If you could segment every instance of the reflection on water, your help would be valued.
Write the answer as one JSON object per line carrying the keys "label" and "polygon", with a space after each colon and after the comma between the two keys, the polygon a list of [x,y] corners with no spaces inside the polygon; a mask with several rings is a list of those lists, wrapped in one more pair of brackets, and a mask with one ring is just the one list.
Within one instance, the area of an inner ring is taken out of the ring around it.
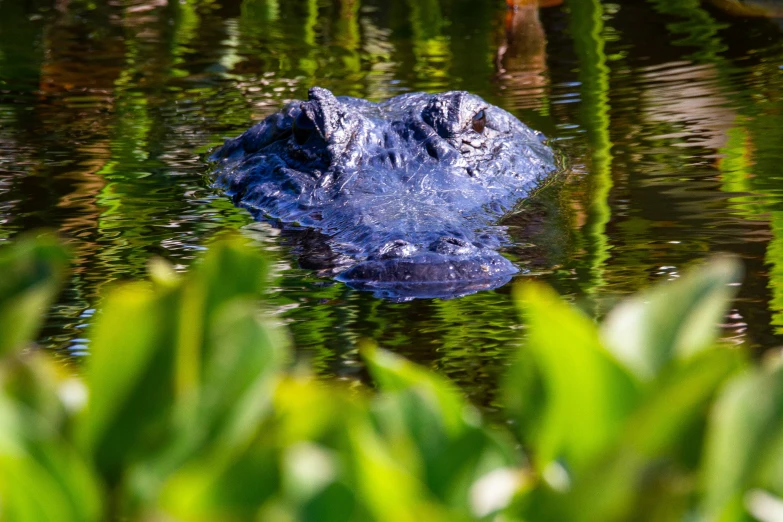
{"label": "reflection on water", "polygon": [[266,223],[256,223],[208,186],[202,154],[292,99],[304,97],[310,85],[321,85],[339,93],[379,100],[407,91],[471,90],[548,134],[570,159],[569,172],[504,221],[515,242],[506,253],[527,271],[520,278],[542,278],[598,315],[616,299],[655,279],[676,278],[685,266],[713,251],[733,251],[745,260],[748,273],[740,298],[726,322],[726,337],[762,350],[779,344],[783,333],[783,43],[779,19],[738,7],[768,7],[769,2],[666,0],[600,2],[596,0],[393,0],[106,0],[0,0],[0,242],[41,226],[56,229],[71,244],[75,268],[69,285],[50,317],[41,343],[67,357],[88,353],[87,327],[107,284],[143,276],[148,258],[161,255],[183,271],[219,231],[239,230],[263,249],[275,251],[280,279],[271,296],[275,314],[291,327],[296,345],[326,374],[348,379],[361,373],[355,341],[367,337],[450,374],[480,401],[488,402],[498,369],[524,330],[510,304],[509,287],[450,301],[384,302],[297,267],[293,241]]}
{"label": "reflection on water", "polygon": [[511,98],[515,107],[521,109],[540,109],[547,99],[545,95],[548,82],[546,55],[546,34],[541,20],[538,0],[508,0],[509,9],[506,10],[504,26],[504,39],[497,49],[497,70],[502,89],[508,90],[509,95],[503,98]]}

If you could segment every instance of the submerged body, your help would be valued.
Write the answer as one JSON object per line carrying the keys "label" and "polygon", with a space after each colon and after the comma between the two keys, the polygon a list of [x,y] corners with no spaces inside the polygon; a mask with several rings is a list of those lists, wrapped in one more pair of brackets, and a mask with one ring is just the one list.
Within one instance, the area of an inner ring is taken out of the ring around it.
{"label": "submerged body", "polygon": [[452,297],[504,285],[518,269],[496,251],[507,242],[506,231],[495,223],[555,169],[553,151],[543,143],[543,136],[524,125],[509,113],[463,91],[435,94],[411,93],[377,104],[354,98],[335,97],[326,89],[312,88],[307,102],[293,102],[217,150],[212,157],[217,163],[216,185],[227,191],[235,201],[261,217],[316,230],[336,259],[338,279],[356,288],[371,289],[385,298]]}

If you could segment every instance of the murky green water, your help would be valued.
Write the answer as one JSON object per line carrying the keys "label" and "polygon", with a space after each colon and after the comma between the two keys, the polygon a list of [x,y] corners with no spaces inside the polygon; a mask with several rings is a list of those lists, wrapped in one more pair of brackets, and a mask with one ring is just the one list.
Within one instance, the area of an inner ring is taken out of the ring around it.
{"label": "murky green water", "polygon": [[296,346],[326,374],[349,378],[362,371],[354,348],[358,339],[369,338],[453,376],[480,402],[494,389],[496,372],[524,332],[510,303],[509,287],[449,301],[384,302],[298,267],[289,240],[268,224],[256,223],[207,185],[202,154],[318,84],[343,94],[379,100],[407,91],[470,90],[509,110],[553,138],[569,158],[571,169],[541,199],[507,220],[517,244],[506,253],[528,271],[519,277],[545,280],[598,315],[616,299],[654,280],[672,278],[694,261],[716,251],[734,252],[744,259],[748,273],[735,309],[726,320],[726,337],[760,350],[779,345],[783,328],[783,22],[724,11],[698,0],[566,1],[560,5],[508,12],[503,0],[0,0],[0,242],[41,226],[57,230],[72,246],[76,266],[66,291],[51,314],[41,344],[70,358],[88,353],[85,331],[106,287],[120,280],[142,278],[150,256],[163,256],[183,271],[218,232],[237,229],[277,256],[280,278],[272,294],[274,312],[290,326]]}

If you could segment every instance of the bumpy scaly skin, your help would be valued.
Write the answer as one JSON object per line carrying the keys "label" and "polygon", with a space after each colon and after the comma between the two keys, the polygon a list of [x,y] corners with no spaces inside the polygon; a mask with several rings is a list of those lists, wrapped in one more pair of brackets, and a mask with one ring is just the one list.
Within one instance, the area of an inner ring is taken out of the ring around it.
{"label": "bumpy scaly skin", "polygon": [[556,167],[552,150],[543,143],[542,135],[525,126],[510,114],[469,93],[456,91],[439,94],[409,93],[378,104],[359,99],[334,96],[328,89],[311,88],[307,102],[293,102],[217,150],[212,157],[217,163],[216,185],[226,190],[237,203],[264,217],[321,231],[329,248],[350,264],[337,278],[357,288],[369,288],[386,297],[451,297],[504,285],[517,269],[496,250],[508,241],[504,229],[494,224]]}

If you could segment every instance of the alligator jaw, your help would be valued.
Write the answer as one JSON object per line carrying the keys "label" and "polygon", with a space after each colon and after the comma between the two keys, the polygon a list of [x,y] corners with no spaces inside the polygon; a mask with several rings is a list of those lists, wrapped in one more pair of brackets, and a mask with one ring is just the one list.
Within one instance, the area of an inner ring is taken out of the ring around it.
{"label": "alligator jaw", "polygon": [[454,298],[485,290],[495,289],[505,285],[518,270],[513,264],[496,252],[488,251],[468,256],[449,256],[430,252],[412,257],[370,260],[359,263],[339,275],[337,279],[358,290],[372,290],[377,297],[400,300],[406,300],[416,298]]}

